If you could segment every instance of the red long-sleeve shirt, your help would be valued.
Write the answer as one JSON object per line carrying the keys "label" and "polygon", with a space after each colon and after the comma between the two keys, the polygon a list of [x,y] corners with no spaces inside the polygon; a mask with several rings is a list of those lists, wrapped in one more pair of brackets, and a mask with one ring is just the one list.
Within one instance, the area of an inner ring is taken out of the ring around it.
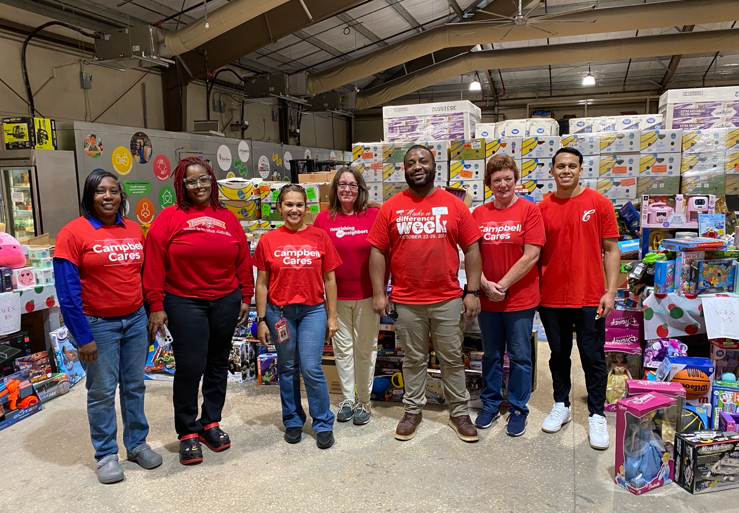
{"label": "red long-sleeve shirt", "polygon": [[249,303],[254,291],[254,283],[250,253],[245,234],[235,215],[227,210],[209,207],[192,207],[187,212],[172,206],[164,209],[151,225],[146,238],[143,278],[144,295],[152,312],[162,311],[165,291],[178,296],[212,300],[228,295],[240,286],[244,303]]}

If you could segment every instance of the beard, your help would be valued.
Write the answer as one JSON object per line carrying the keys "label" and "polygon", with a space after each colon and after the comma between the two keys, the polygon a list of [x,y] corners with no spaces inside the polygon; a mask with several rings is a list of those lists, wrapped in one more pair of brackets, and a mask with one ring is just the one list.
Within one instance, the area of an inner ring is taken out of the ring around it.
{"label": "beard", "polygon": [[422,178],[416,180],[412,175],[406,174],[405,178],[408,185],[412,188],[422,188],[426,186],[434,181],[434,173],[432,169],[431,171],[425,172]]}

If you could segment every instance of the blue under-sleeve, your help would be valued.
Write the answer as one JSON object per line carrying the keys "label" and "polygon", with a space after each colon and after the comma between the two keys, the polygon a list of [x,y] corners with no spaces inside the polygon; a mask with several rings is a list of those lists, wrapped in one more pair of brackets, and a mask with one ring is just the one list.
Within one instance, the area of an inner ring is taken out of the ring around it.
{"label": "blue under-sleeve", "polygon": [[68,260],[54,257],[53,262],[55,281],[55,285],[62,315],[67,326],[78,345],[84,345],[94,340],[85,316],[83,312],[81,293],[81,284],[78,267]]}

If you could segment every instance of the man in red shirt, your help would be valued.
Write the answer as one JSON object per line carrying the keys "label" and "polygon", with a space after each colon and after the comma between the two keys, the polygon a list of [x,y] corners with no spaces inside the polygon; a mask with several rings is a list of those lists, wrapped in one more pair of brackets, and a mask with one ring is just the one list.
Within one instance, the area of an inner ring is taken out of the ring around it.
{"label": "man in red shirt", "polygon": [[[583,159],[581,152],[571,148],[562,148],[554,155],[552,172],[557,186],[557,191],[539,204],[546,228],[546,241],[540,257],[541,275],[540,285],[541,291],[540,314],[551,350],[549,366],[552,374],[555,405],[543,423],[542,430],[549,433],[556,432],[571,419],[570,405],[572,333],[574,328],[588,393],[589,427],[589,439],[591,448],[605,450],[610,446],[604,410],[607,375],[607,365],[604,351],[605,337],[605,319],[613,309],[620,264],[620,253],[617,243],[619,234],[613,204],[599,193],[579,184]],[[606,290],[603,280],[603,268],[608,285]]]}
{"label": "man in red shirt", "polygon": [[[403,372],[405,413],[397,427],[395,439],[410,441],[422,419],[422,409],[426,402],[425,390],[428,363],[429,331],[441,366],[443,384],[450,407],[450,425],[461,439],[468,442],[478,441],[478,434],[468,414],[469,394],[467,390],[462,353],[462,333],[465,318],[471,320],[480,313],[479,291],[481,274],[481,260],[478,242],[481,232],[465,204],[457,198],[434,185],[435,163],[433,155],[424,145],[410,147],[404,158],[405,178],[410,188],[394,196],[383,204],[367,239],[372,246],[370,257],[370,273],[373,291],[373,309],[380,315],[388,315],[387,285],[385,275],[385,255],[389,250],[392,279],[391,299],[397,313],[396,327],[404,350]],[[464,250],[467,285],[463,292],[457,278],[459,267],[458,246]]]}

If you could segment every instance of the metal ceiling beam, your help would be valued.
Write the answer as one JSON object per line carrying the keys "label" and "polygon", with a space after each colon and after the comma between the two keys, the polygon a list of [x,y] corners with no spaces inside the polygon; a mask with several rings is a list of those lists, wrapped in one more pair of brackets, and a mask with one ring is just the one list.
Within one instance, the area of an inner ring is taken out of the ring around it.
{"label": "metal ceiling beam", "polygon": [[[671,59],[668,66],[665,74],[661,82],[661,87],[662,89],[666,88],[669,83],[672,79],[678,67],[682,57],[682,55],[672,55]],[[695,26],[696,25],[684,25],[680,31],[684,33],[687,32],[692,32]]]}
{"label": "metal ceiling beam", "polygon": [[[652,3],[600,9],[590,12],[565,15],[552,21],[542,21],[538,26],[557,32],[559,37],[670,27],[676,25],[717,23],[730,19],[739,19],[739,2],[732,0],[687,0],[685,1]],[[318,94],[423,56],[443,48],[469,46],[485,43],[500,42],[511,28],[506,24],[487,24],[474,22],[494,19],[485,13],[478,12],[471,21],[436,28],[358,58],[347,64],[339,65],[309,76],[308,83],[309,91],[313,94]],[[522,41],[543,38],[541,32],[535,28],[527,26],[516,26],[505,41]],[[511,2],[503,2],[502,6],[512,6]],[[577,21],[583,23],[564,23],[564,21]]]}
{"label": "metal ceiling beam", "polygon": [[[123,28],[130,25],[124,20],[121,20],[121,13],[116,11],[109,11],[101,6],[100,10],[92,10],[84,8],[78,9],[71,5],[67,5],[65,10],[62,6],[50,5],[39,2],[30,2],[26,0],[0,0],[0,4],[6,5],[20,9],[56,20],[66,22],[85,29],[96,31],[108,31],[112,28]],[[147,22],[131,19],[131,25],[140,24],[144,24]]]}
{"label": "metal ceiling beam", "polygon": [[664,55],[672,51],[683,54],[705,53],[715,51],[739,51],[739,33],[733,29],[725,30],[662,35],[547,46],[548,47],[521,48],[470,53],[392,82],[374,90],[361,92],[357,97],[357,109],[371,108],[473,70],[496,68],[501,69],[522,67],[522,65],[537,66],[600,61],[608,61]]}
{"label": "metal ceiling beam", "polygon": [[[361,3],[363,0],[290,0],[290,1],[204,44],[200,49],[207,50],[210,69],[217,69],[299,30],[347,10]],[[193,52],[189,52],[182,57],[198,79],[205,76],[203,57]],[[314,19],[310,22],[300,2],[303,1]]]}
{"label": "metal ceiling beam", "polygon": [[411,27],[419,33],[423,32],[425,30],[420,25],[416,19],[402,6],[399,0],[386,0],[387,4],[391,6]]}
{"label": "metal ceiling beam", "polygon": [[465,14],[461,8],[456,0],[447,0],[450,6],[457,16],[458,18],[463,19],[465,15]]}
{"label": "metal ceiling beam", "polygon": [[345,13],[341,13],[336,16],[351,28],[352,28],[369,40],[377,44],[380,48],[388,46],[386,42],[381,40],[377,35],[351,16]]}
{"label": "metal ceiling beam", "polygon": [[309,34],[302,30],[298,30],[293,33],[293,35],[310,44],[346,62],[351,60],[348,56],[342,55],[341,51],[334,47]]}

